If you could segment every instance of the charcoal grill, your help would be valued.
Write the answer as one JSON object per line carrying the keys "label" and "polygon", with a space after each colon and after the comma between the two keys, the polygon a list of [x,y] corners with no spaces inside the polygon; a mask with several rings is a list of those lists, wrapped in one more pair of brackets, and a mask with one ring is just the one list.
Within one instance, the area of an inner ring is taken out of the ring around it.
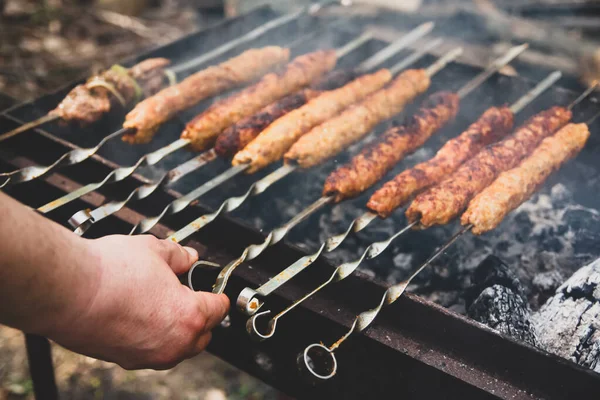
{"label": "charcoal grill", "polygon": [[[377,303],[387,284],[379,276],[359,271],[339,285],[335,285],[307,301],[279,326],[277,334],[271,340],[260,343],[251,340],[245,329],[246,318],[232,311],[230,326],[217,328],[209,348],[211,352],[292,396],[323,398],[367,398],[387,396],[392,393],[410,398],[584,398],[600,390],[600,376],[565,360],[504,336],[474,321],[410,293],[385,310],[374,325],[363,334],[352,338],[338,356],[339,370],[335,379],[317,385],[299,375],[296,358],[306,345],[316,340],[337,338],[348,329],[357,314]],[[280,182],[272,192],[251,200],[240,212],[220,217],[195,235],[188,244],[198,250],[201,258],[224,265],[239,255],[248,244],[262,242],[265,236],[257,227],[276,226],[298,207],[292,200],[300,201],[302,206],[319,196],[322,180],[335,162],[342,162],[347,155],[313,170],[295,175],[292,184]],[[175,140],[192,111],[165,125],[153,143],[132,148],[116,141],[111,142],[85,162],[52,173],[40,179],[6,188],[8,194],[28,205],[37,207],[89,183],[101,180],[112,170],[121,165],[130,165],[142,155]],[[0,172],[33,165],[48,165],[68,150],[93,145],[107,133],[118,129],[123,115],[114,113],[98,123],[88,127],[50,125],[12,138],[0,145]],[[293,243],[318,243],[322,217],[315,216],[290,235],[289,242],[281,242],[247,265],[237,269],[226,291],[233,300],[244,287],[258,287],[282,269],[307,253],[307,249]],[[140,56],[129,63],[153,56],[169,57],[177,62],[209,50],[276,17],[278,13],[264,7]],[[336,46],[373,24],[392,19],[372,17],[356,18],[344,26],[327,27],[333,17],[324,13],[319,16],[304,15],[286,25],[280,32],[253,42],[251,46],[267,43],[279,44],[321,27],[325,33],[317,40],[308,40],[295,50],[301,53],[317,46]],[[531,79],[502,75],[493,78],[461,106],[462,111],[456,122],[427,145],[434,147],[461,130],[488,106],[513,101],[536,83]],[[89,231],[90,237],[129,232],[132,226],[181,195],[185,182],[181,187],[158,190],[149,201],[133,202]],[[160,170],[146,169],[115,185],[108,185],[46,215],[63,225],[76,210],[98,207],[110,199],[122,199],[139,185],[151,182]],[[227,183],[189,208],[155,226],[151,232],[159,237],[166,237],[192,220],[214,210],[227,193],[243,191],[256,178],[248,175]],[[338,260],[322,258],[310,269],[268,298],[269,308],[280,310],[309,291],[331,274]],[[3,132],[45,114],[67,93],[70,86],[34,101],[7,109],[0,117]],[[29,337],[30,353],[36,393],[42,398],[52,397],[55,389],[48,363],[48,344],[38,338]],[[441,89],[456,89],[481,69],[477,66],[454,62],[432,82],[431,92]],[[401,247],[411,247],[415,258],[422,259],[457,227],[453,225],[402,242]],[[553,104],[566,104],[577,96],[575,92],[555,86],[520,115],[519,120]],[[600,145],[598,135],[593,135],[577,162],[595,170],[599,168],[593,154]],[[204,182],[226,167],[223,161],[189,176],[192,183]],[[597,106],[587,99],[576,110],[574,121],[585,120]],[[588,207],[599,208],[598,199],[584,188],[576,194]],[[356,217],[366,201],[364,196],[341,206]],[[407,31],[416,24],[398,15],[393,20],[397,32]],[[555,177],[557,181],[581,178],[577,168],[567,168]],[[384,47],[385,40],[373,39],[362,49],[369,54]],[[208,270],[196,283],[209,289],[216,275]],[[377,231],[367,239],[357,238],[353,254],[376,238]],[[356,64],[365,54],[359,52],[343,60],[342,66]],[[262,208],[273,212],[272,222],[256,218]],[[342,232],[349,220],[330,224],[333,233]],[[162,168],[169,169],[183,160],[165,160]],[[390,258],[378,261],[377,268],[389,268]],[[399,228],[402,219],[399,212],[391,221]],[[280,206],[287,201],[292,203],[292,209]],[[432,55],[421,62],[425,65],[433,60]]]}

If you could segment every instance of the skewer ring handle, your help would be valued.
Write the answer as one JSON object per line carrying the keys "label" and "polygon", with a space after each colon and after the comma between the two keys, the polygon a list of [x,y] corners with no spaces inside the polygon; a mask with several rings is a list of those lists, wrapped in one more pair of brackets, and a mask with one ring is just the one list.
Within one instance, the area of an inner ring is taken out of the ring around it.
{"label": "skewer ring handle", "polygon": [[200,261],[195,262],[189,270],[187,274],[187,286],[194,291],[198,291],[200,289],[195,289],[193,282],[193,275],[196,269],[200,268],[203,269],[210,269],[221,268],[221,265],[211,262],[203,260],[198,260]]}
{"label": "skewer ring handle", "polygon": [[258,294],[255,290],[248,287],[245,287],[240,293],[237,299],[236,304],[239,311],[248,316],[253,315],[265,304],[257,298]]}
{"label": "skewer ring handle", "polygon": [[270,338],[274,335],[276,329],[277,323],[277,319],[275,318],[270,319],[267,325],[268,332],[264,333],[260,332],[256,322],[258,318],[265,317],[272,312],[269,310],[267,310],[254,315],[246,321],[246,329],[250,336],[254,339],[258,341],[263,341]]}
{"label": "skewer ring handle", "polygon": [[315,343],[306,347],[303,353],[299,354],[297,360],[300,370],[314,380],[316,378],[317,382],[327,380],[333,378],[337,372],[337,361],[333,350],[332,350],[320,343]]}

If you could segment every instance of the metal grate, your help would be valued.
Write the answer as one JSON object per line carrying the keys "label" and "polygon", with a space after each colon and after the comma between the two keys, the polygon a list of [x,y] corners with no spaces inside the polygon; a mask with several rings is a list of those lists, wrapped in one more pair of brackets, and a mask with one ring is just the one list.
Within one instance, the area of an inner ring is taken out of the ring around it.
{"label": "metal grate", "polygon": [[[297,379],[295,356],[312,340],[339,338],[359,312],[378,302],[383,290],[381,278],[397,282],[401,276],[385,275],[397,254],[407,254],[414,260],[422,260],[457,228],[453,225],[415,234],[397,243],[391,257],[381,257],[370,269],[375,277],[360,272],[309,300],[279,327],[274,339],[260,344],[250,341],[245,332],[246,317],[232,312],[232,325],[219,331],[211,347],[216,353],[294,395],[345,395],[359,397],[396,388],[399,377],[403,377],[408,391],[425,397],[436,392],[426,383],[433,379],[454,395],[561,398],[561,394],[586,393],[599,387],[599,378],[567,362],[495,334],[466,319],[409,294],[393,305],[363,337],[355,338],[340,356],[338,378],[317,390]],[[270,192],[253,198],[229,217],[220,217],[193,237],[193,243],[203,257],[225,266],[250,244],[263,242],[264,236],[254,228],[275,228],[320,196],[321,184],[329,171],[363,146],[352,146],[348,152],[312,170],[293,174],[274,186]],[[7,192],[35,208],[87,184],[102,181],[115,167],[132,165],[142,156],[176,140],[186,120],[210,103],[204,102],[163,127],[153,144],[130,147],[116,140],[108,142],[87,160],[26,184],[7,187]],[[84,128],[52,125],[14,137],[0,145],[0,173],[34,165],[49,165],[68,150],[95,146],[106,133],[117,130],[123,115],[112,114],[101,122]],[[389,175],[421,160],[467,126],[489,106],[513,102],[537,83],[516,77],[493,76],[464,101],[456,121],[426,144],[425,149],[404,160]],[[93,226],[87,234],[97,236],[109,233],[127,233],[142,219],[157,214],[169,203],[227,169],[227,162],[218,160],[173,184],[172,189],[159,188],[146,200],[129,202],[118,213]],[[323,34],[300,43],[294,50],[297,54],[319,47],[339,47],[361,34],[362,25],[341,28],[326,18],[302,14],[275,31],[223,54],[215,59],[224,59],[250,46],[290,43],[318,28]],[[337,258],[316,260],[314,266],[291,281],[288,287],[269,298],[269,306],[278,311],[305,294],[329,276],[338,262],[350,260],[374,240],[387,236],[389,227],[399,228],[405,224],[400,211],[381,226],[352,238]],[[137,58],[164,56],[186,61],[278,17],[272,10],[265,8]],[[77,210],[97,207],[109,201],[124,199],[141,184],[153,184],[166,171],[196,156],[182,151],[177,156],[167,157],[150,168],[142,168],[115,185],[103,185],[99,190],[48,213],[49,217],[64,224]],[[291,242],[301,243],[314,251],[323,240],[346,229],[351,220],[363,212],[367,194],[310,218],[288,236]],[[230,194],[242,195],[254,181],[276,170],[278,164],[255,176],[237,176],[216,188],[191,207],[161,221],[149,231],[164,238],[197,217],[213,212]],[[227,289],[233,300],[244,287],[256,287],[307,253],[292,245],[281,242],[248,265],[239,268]],[[573,188],[575,201],[598,210],[594,185],[580,185],[588,172],[599,169],[593,155],[599,143],[594,136],[579,158],[552,179]],[[66,89],[11,110],[1,117],[6,128],[47,113],[65,93]],[[457,90],[480,71],[476,68],[455,62],[439,72],[428,91]],[[521,113],[518,121],[553,104],[566,104],[578,95],[555,86]],[[369,40],[342,60],[342,67],[351,67],[386,46],[383,41]],[[587,98],[575,111],[574,121],[585,120],[598,106]],[[463,262],[481,242],[474,238],[454,250]],[[388,61],[389,67],[411,53],[405,50]],[[215,274],[206,271],[197,281],[214,282]],[[437,59],[427,55],[414,65],[427,66]],[[405,33],[415,26],[407,22],[399,24]],[[416,108],[413,104],[404,114],[408,115]]]}

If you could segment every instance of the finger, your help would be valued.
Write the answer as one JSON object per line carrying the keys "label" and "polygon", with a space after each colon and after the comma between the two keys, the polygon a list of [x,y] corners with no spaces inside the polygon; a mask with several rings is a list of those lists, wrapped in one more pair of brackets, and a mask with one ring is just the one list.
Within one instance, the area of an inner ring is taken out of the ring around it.
{"label": "finger", "polygon": [[195,249],[187,247],[183,247],[177,243],[166,240],[162,240],[160,248],[161,246],[160,254],[167,263],[174,273],[178,275],[187,272],[190,268],[198,259],[198,254]]}
{"label": "finger", "polygon": [[192,349],[189,353],[186,358],[191,358],[203,352],[206,348],[210,342],[212,338],[212,334],[211,332],[207,332],[200,336]]}
{"label": "finger", "polygon": [[216,294],[205,292],[193,292],[193,294],[197,299],[199,310],[206,320],[206,325],[205,330],[210,331],[222,321],[228,313],[230,304],[227,296],[223,294],[218,295]]}

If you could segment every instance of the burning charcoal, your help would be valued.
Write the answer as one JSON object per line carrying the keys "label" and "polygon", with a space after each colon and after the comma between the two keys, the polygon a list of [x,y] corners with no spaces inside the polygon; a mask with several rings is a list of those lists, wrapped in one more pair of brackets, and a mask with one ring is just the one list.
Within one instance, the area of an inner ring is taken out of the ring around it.
{"label": "burning charcoal", "polygon": [[596,253],[597,244],[600,242],[600,215],[592,210],[586,209],[568,209],[564,214],[563,219],[570,227],[572,231],[572,245],[575,253]]}
{"label": "burning charcoal", "polygon": [[600,373],[600,258],[590,264],[581,268],[570,277],[532,318],[541,347],[548,351],[573,361],[580,365]]}
{"label": "burning charcoal", "polygon": [[467,312],[470,317],[500,332],[533,345],[537,344],[534,332],[529,320],[530,311],[520,282],[510,270],[508,266],[495,256],[488,256],[476,269],[473,276],[473,286],[466,292]]}
{"label": "burning charcoal", "polygon": [[522,297],[524,289],[518,279],[506,264],[497,257],[490,255],[483,260],[477,267],[473,273],[472,278],[472,287],[468,289],[465,296],[468,304],[471,304],[475,299],[484,289],[497,284],[508,288],[515,292]]}
{"label": "burning charcoal", "polygon": [[564,281],[564,277],[562,273],[557,269],[544,272],[535,275],[532,281],[533,290],[536,295],[535,304],[536,302],[538,307],[547,300]]}

